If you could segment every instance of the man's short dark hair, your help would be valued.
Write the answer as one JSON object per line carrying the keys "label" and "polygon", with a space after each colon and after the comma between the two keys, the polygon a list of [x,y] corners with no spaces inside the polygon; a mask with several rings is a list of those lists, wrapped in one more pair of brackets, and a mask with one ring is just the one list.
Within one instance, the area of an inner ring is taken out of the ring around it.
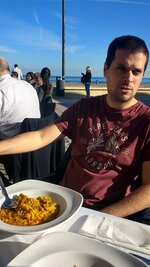
{"label": "man's short dark hair", "polygon": [[128,51],[132,53],[143,52],[146,56],[147,59],[146,62],[144,70],[145,72],[149,59],[149,52],[145,42],[140,38],[136,36],[128,35],[125,35],[118,37],[113,40],[110,44],[108,48],[106,59],[106,63],[108,68],[109,68],[112,62],[115,58],[116,50],[119,49],[123,49]]}
{"label": "man's short dark hair", "polygon": [[18,64],[14,64],[14,67],[18,67]]}

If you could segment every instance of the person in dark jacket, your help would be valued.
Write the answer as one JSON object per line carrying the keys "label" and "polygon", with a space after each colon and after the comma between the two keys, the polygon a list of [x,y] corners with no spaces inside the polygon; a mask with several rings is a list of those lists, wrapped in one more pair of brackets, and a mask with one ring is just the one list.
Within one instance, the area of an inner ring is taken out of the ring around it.
{"label": "person in dark jacket", "polygon": [[90,96],[90,87],[92,75],[91,72],[91,68],[92,67],[88,66],[86,68],[86,74],[82,73],[81,74],[83,75],[84,79],[84,84],[87,98],[88,97]]}
{"label": "person in dark jacket", "polygon": [[47,67],[43,67],[45,68],[42,68],[40,75],[42,79],[42,85],[38,88],[37,92],[39,99],[40,102],[45,100],[51,102],[52,102],[53,85],[52,84],[50,81],[51,74],[51,70]]}

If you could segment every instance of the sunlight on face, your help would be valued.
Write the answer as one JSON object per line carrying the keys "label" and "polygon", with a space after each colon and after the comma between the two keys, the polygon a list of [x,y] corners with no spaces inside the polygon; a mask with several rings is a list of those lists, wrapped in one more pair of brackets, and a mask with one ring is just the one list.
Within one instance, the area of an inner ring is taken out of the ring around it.
{"label": "sunlight on face", "polygon": [[143,77],[144,73],[144,69],[146,61],[146,55],[141,52],[132,53],[126,50],[120,49],[119,48],[116,52],[115,58],[112,62],[109,68],[108,69],[106,64],[105,63],[104,70],[104,74],[106,78],[107,82],[107,87],[108,91],[107,102],[111,107],[118,108],[127,108],[131,106],[137,102],[137,101],[134,97],[139,87]]}

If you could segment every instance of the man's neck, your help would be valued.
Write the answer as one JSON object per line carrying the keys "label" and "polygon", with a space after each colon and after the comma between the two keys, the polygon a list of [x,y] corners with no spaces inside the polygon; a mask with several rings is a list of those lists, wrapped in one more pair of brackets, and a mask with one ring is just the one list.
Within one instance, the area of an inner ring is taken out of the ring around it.
{"label": "man's neck", "polygon": [[111,99],[109,95],[107,95],[106,98],[106,102],[108,105],[109,106],[112,108],[119,110],[121,110],[129,108],[137,103],[138,101],[137,99],[133,98],[129,101],[123,102],[116,101]]}

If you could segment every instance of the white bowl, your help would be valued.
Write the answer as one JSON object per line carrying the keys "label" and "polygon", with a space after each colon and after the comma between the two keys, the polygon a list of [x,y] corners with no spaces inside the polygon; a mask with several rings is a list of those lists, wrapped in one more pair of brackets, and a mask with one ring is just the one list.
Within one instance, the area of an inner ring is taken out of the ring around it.
{"label": "white bowl", "polygon": [[33,262],[32,267],[46,266],[50,266],[48,265],[50,262],[51,266],[59,267],[62,266],[69,267],[67,266],[75,267],[73,266],[81,267],[79,266],[90,267],[92,266],[97,267],[112,267],[112,265],[108,262],[107,264],[106,260],[104,260],[99,257],[88,253],[84,253],[79,251],[73,251],[69,250],[67,251],[63,251],[55,253],[54,253],[51,255],[45,256],[45,257],[38,260],[34,263]]}
{"label": "white bowl", "polygon": [[13,267],[26,267],[24,266],[37,267],[41,266],[48,267],[50,266],[55,267],[72,267],[75,265],[78,267],[141,267],[146,267],[147,265],[141,261],[130,255],[124,252],[109,245],[102,243],[97,240],[69,232],[54,232],[49,234],[48,234],[36,241],[25,249],[8,264],[8,266]]}
{"label": "white bowl", "polygon": [[[40,181],[38,180],[25,180],[12,185],[8,187],[6,187],[10,197],[17,194],[18,196],[21,192],[29,197],[36,197],[44,195],[49,196],[51,196],[53,201],[58,203],[60,208],[59,214],[58,214],[57,218],[54,219],[48,222],[42,224],[31,226],[20,226],[12,225],[5,223],[2,221],[0,221],[0,230],[1,230],[14,233],[27,234],[39,232],[44,231],[47,229],[51,228],[60,224],[71,218],[78,210],[81,206],[83,201],[83,197],[79,193],[67,188],[49,183]],[[0,206],[1,206],[4,200],[4,198],[0,193]]]}

